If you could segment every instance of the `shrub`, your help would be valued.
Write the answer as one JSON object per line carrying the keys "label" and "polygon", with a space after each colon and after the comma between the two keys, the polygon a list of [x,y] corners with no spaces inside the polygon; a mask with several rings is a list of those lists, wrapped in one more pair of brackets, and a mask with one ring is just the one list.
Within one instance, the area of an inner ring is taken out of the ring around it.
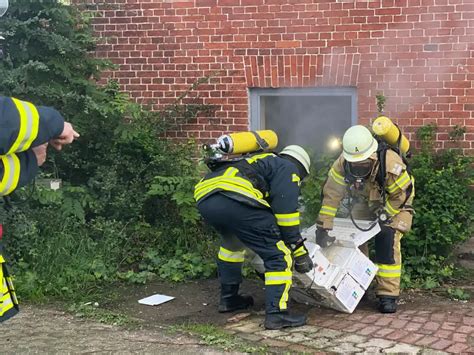
{"label": "shrub", "polygon": [[[89,56],[96,44],[89,25],[89,18],[73,7],[60,5],[59,1],[30,1],[16,0],[0,23],[0,32],[4,33],[6,58],[0,64],[0,92],[41,104],[54,106],[81,132],[81,138],[60,154],[51,153],[43,171],[45,178],[62,178],[64,187],[56,192],[39,187],[20,191],[13,199],[16,207],[8,213],[6,241],[16,278],[20,296],[40,297],[49,295],[68,296],[85,292],[88,288],[128,272],[135,273],[147,269],[148,253],[153,252],[165,259],[181,260],[182,264],[175,266],[165,262],[167,269],[186,270],[185,277],[208,276],[208,231],[201,226],[192,198],[192,187],[198,178],[196,164],[192,157],[197,149],[192,141],[178,143],[162,138],[168,128],[175,128],[177,123],[192,119],[210,107],[196,104],[182,105],[181,98],[161,112],[152,112],[132,102],[120,91],[117,82],[110,80],[104,85],[97,84],[101,71],[110,67],[111,63]],[[183,250],[192,250],[202,258],[187,255]],[[157,275],[169,275],[162,270]]]}

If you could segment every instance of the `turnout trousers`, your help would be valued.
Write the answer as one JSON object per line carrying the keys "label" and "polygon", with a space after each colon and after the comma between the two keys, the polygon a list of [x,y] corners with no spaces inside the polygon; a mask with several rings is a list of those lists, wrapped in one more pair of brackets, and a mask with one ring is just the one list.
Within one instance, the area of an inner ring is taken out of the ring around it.
{"label": "turnout trousers", "polygon": [[19,309],[18,302],[12,280],[11,276],[9,275],[5,260],[2,254],[2,243],[1,239],[3,230],[2,231],[2,226],[0,223],[0,323],[12,317],[18,313]]}
{"label": "turnout trousers", "polygon": [[[381,225],[381,231],[374,237],[375,257],[375,263],[379,267],[375,278],[376,282],[375,292],[377,296],[393,296],[398,297],[400,293],[400,284],[402,263],[401,250],[401,241],[403,233],[387,225]],[[376,217],[370,214],[368,206],[363,204],[357,204],[353,210],[353,216],[358,219],[372,220]],[[368,244],[366,243],[360,247],[361,251],[368,256]],[[404,214],[409,212],[400,212]]]}
{"label": "turnout trousers", "polygon": [[281,237],[275,217],[270,209],[258,208],[233,199],[217,192],[198,203],[198,208],[205,221],[214,227],[221,236],[221,244],[217,259],[219,279],[222,284],[240,284],[242,280],[242,267],[245,255],[245,247],[249,248],[262,258],[265,268],[265,301],[267,314],[287,310],[288,293],[292,283],[292,258],[290,249],[286,246]]}

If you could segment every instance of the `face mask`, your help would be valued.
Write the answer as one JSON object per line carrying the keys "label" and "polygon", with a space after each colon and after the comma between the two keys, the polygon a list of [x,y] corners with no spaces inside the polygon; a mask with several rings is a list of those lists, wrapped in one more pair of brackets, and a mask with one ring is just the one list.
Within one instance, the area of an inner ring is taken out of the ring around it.
{"label": "face mask", "polygon": [[369,176],[372,170],[373,163],[372,160],[368,159],[360,162],[348,162],[348,170],[349,174],[356,178],[365,178]]}

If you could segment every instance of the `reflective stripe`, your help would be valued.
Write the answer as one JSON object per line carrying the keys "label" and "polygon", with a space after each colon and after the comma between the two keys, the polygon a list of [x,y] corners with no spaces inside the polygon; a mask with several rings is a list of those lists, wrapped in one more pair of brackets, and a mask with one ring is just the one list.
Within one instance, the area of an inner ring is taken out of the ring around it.
{"label": "reflective stripe", "polygon": [[307,252],[304,246],[299,247],[298,249],[293,252],[293,257],[297,257],[307,254]]}
{"label": "reflective stripe", "polygon": [[249,197],[249,198],[257,201],[263,205],[270,207],[270,205],[264,200],[257,197],[252,193],[240,187],[233,184],[229,184],[221,182],[214,185],[203,191],[199,191],[199,195],[195,193],[195,200],[198,201],[205,196],[210,192],[217,189],[234,192]]}
{"label": "reflective stripe", "polygon": [[392,193],[398,190],[399,189],[403,189],[407,184],[411,182],[410,176],[406,170],[396,181],[387,187],[387,191],[390,193]]}
{"label": "reflective stripe", "polygon": [[222,247],[221,246],[218,255],[218,259],[228,262],[236,263],[240,263],[244,262],[245,256],[245,250],[237,251],[231,251]]}
{"label": "reflective stripe", "polygon": [[0,196],[4,196],[10,194],[18,185],[20,174],[20,162],[18,158],[14,153],[9,155],[3,156],[1,158],[4,168],[4,174],[1,182],[0,183]]}
{"label": "reflective stripe", "polygon": [[301,185],[301,181],[300,177],[296,174],[292,174],[292,182],[296,182],[298,185],[299,186]]}
{"label": "reflective stripe", "polygon": [[14,143],[11,147],[7,154],[24,151],[30,148],[31,145],[34,140],[37,137],[39,128],[39,114],[35,106],[31,103],[12,98],[12,102],[13,101],[19,113],[20,122],[19,125],[19,132],[17,137]]}
{"label": "reflective stripe", "polygon": [[394,265],[380,264],[376,264],[379,268],[376,275],[381,277],[388,278],[397,278],[401,276],[401,265]]}
{"label": "reflective stripe", "polygon": [[334,217],[336,216],[337,208],[332,207],[330,206],[324,205],[321,207],[320,214],[325,215],[333,216]]}
{"label": "reflective stripe", "polygon": [[[283,241],[279,241],[277,244],[278,249],[284,252],[285,255],[284,258],[287,264],[287,269],[286,267],[285,271],[290,273],[291,275],[291,270],[293,261],[290,250],[285,244]],[[279,302],[279,309],[282,310],[286,310],[287,308],[287,303],[289,296],[289,292],[292,282],[291,277],[290,279],[285,285],[285,287]]]}
{"label": "reflective stripe", "polygon": [[331,168],[328,175],[338,184],[343,186],[347,186],[346,181],[345,183],[344,177],[337,172],[334,168]]}
{"label": "reflective stripe", "polygon": [[284,272],[266,272],[265,275],[265,285],[278,285],[285,284],[289,282],[291,283],[292,281],[292,272],[282,271]]}
{"label": "reflective stripe", "polygon": [[280,226],[298,226],[300,223],[300,214],[301,213],[297,212],[296,213],[284,214],[275,214],[275,216],[277,220],[277,224]]}
{"label": "reflective stripe", "polygon": [[246,158],[247,162],[251,164],[260,159],[262,159],[269,156],[275,156],[274,154],[270,153],[264,153],[266,154],[261,154],[253,156],[249,158]]}
{"label": "reflective stripe", "polygon": [[392,216],[397,214],[401,211],[399,210],[395,209],[390,203],[387,199],[386,204],[386,211]]}

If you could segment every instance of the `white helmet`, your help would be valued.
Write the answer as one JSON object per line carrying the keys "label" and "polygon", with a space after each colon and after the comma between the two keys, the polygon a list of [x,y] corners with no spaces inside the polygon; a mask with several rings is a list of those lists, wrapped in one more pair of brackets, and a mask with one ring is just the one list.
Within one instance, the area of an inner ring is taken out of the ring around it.
{"label": "white helmet", "polygon": [[0,17],[2,17],[4,15],[8,8],[9,4],[8,0],[0,0]]}
{"label": "white helmet", "polygon": [[365,127],[361,125],[357,125],[349,128],[345,133],[343,137],[342,143],[343,149],[343,156],[346,161],[351,162],[357,162],[365,160],[377,151],[378,145],[377,141],[372,135],[370,131]]}
{"label": "white helmet", "polygon": [[301,146],[295,145],[289,145],[284,148],[280,153],[280,155],[285,155],[290,156],[297,160],[304,168],[309,175],[310,171],[310,158],[308,154]]}

